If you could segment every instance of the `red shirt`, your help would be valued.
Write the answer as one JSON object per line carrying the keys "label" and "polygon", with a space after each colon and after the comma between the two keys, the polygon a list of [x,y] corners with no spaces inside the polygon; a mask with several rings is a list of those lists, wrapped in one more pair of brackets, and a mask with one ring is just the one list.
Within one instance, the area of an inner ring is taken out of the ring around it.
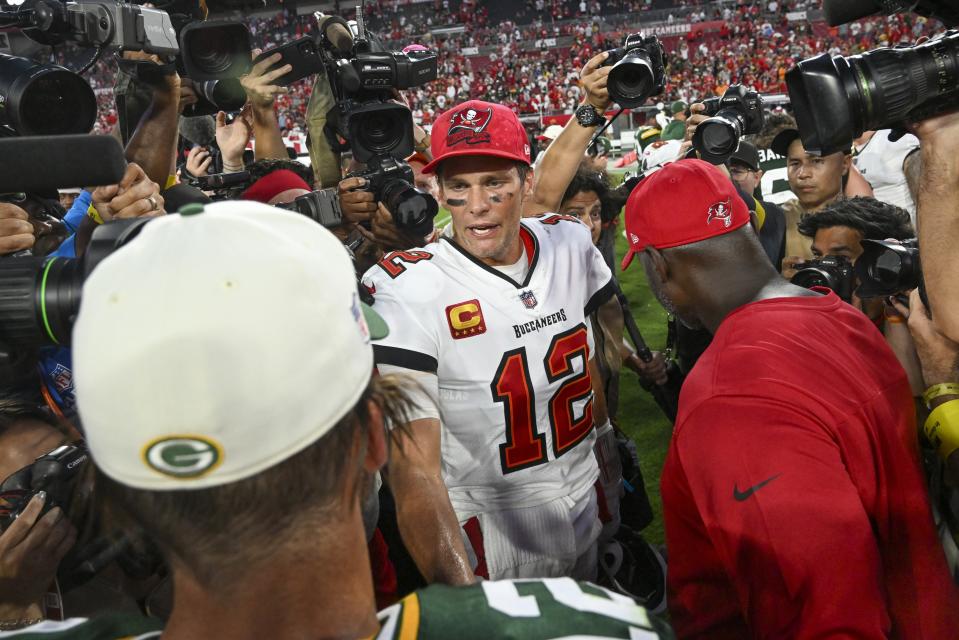
{"label": "red shirt", "polygon": [[728,638],[959,638],[959,590],[951,581],[940,542],[934,532],[926,485],[919,465],[914,407],[906,376],[874,324],[831,292],[828,296],[773,299],[743,306],[725,319],[683,386],[678,417],[661,482],[669,559],[669,607],[678,638]]}

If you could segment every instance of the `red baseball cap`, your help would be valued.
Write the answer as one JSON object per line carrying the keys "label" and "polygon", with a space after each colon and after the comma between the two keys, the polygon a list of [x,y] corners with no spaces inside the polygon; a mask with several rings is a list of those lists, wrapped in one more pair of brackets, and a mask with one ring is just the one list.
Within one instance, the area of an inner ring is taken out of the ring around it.
{"label": "red baseball cap", "polygon": [[433,159],[422,171],[427,174],[433,173],[440,162],[456,156],[482,155],[506,158],[530,164],[530,148],[527,134],[518,117],[510,108],[498,104],[475,100],[461,104],[441,114],[433,126],[431,133],[431,148]]}
{"label": "red baseball cap", "polygon": [[717,167],[699,159],[685,159],[668,164],[642,181],[631,193],[625,206],[625,223],[629,249],[622,262],[621,269],[626,270],[634,256],[650,246],[660,249],[690,244],[739,229],[750,222],[750,214],[746,204],[735,188],[730,178]]}

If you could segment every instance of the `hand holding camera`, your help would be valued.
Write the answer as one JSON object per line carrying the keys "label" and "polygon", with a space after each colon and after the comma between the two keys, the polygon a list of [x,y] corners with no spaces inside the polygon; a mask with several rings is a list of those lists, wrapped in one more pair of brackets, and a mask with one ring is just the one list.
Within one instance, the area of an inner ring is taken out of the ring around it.
{"label": "hand holding camera", "polygon": [[221,110],[216,117],[216,128],[215,137],[222,156],[224,171],[228,173],[242,171],[243,167],[243,154],[252,134],[253,127],[250,114],[250,108],[248,104],[231,123],[227,123],[227,114]]}
{"label": "hand holding camera", "polygon": [[939,331],[922,300],[917,288],[909,293],[909,307],[894,298],[893,304],[899,313],[908,319],[908,325],[922,368],[923,379],[927,387],[956,381],[959,376],[956,366],[959,361],[959,345],[948,338]]}
{"label": "hand holding camera", "polygon": [[[249,73],[241,77],[241,83],[254,109],[272,109],[277,95],[288,93],[288,88],[273,83],[293,69],[289,64],[274,68],[272,67],[282,59],[282,54],[276,53],[254,64]],[[255,49],[254,56],[259,55],[260,51]]]}
{"label": "hand holding camera", "polygon": [[373,192],[364,189],[369,182],[364,178],[358,177],[350,177],[341,181],[338,186],[338,194],[344,222],[356,223],[369,221],[378,208]]}
{"label": "hand holding camera", "polygon": [[35,240],[33,227],[29,221],[29,216],[25,210],[13,203],[0,202],[0,254],[8,254],[33,248]]}
{"label": "hand holding camera", "polygon": [[194,146],[189,152],[187,157],[186,166],[187,171],[193,176],[198,178],[208,175],[208,171],[213,159],[209,152],[206,148],[199,146]]}
{"label": "hand holding camera", "polygon": [[77,532],[60,508],[55,508],[41,516],[46,497],[45,492],[39,492],[0,537],[0,620],[9,621],[29,617],[28,607],[39,601],[55,577],[60,562],[76,541]]}
{"label": "hand holding camera", "polygon": [[160,186],[149,179],[141,167],[134,163],[130,163],[124,176],[119,184],[99,187],[92,194],[93,205],[105,223],[117,219],[158,216],[164,213],[164,200],[160,193]]}
{"label": "hand holding camera", "polygon": [[607,109],[611,101],[608,89],[608,80],[612,67],[604,64],[609,56],[609,52],[602,52],[589,60],[583,68],[580,74],[580,79],[586,94],[585,101],[601,113]]}

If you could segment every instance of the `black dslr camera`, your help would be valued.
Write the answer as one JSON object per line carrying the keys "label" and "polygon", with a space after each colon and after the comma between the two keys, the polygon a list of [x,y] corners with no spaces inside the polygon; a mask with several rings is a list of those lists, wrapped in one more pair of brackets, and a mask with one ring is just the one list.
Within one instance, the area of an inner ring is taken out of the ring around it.
{"label": "black dslr camera", "polygon": [[603,66],[612,66],[608,78],[608,91],[611,98],[623,108],[633,108],[643,105],[648,98],[661,94],[664,90],[666,83],[665,57],[662,45],[656,36],[645,36],[641,33],[634,33],[626,36],[623,46],[608,51],[608,56]]}
{"label": "black dslr camera", "polygon": [[413,187],[413,171],[404,160],[415,152],[412,113],[406,106],[393,101],[394,91],[419,86],[437,78],[437,55],[430,50],[406,53],[385,51],[365,33],[360,10],[351,50],[343,51],[344,39],[331,40],[332,27],[338,24],[346,30],[350,27],[340,18],[328,18],[324,26],[320,52],[336,102],[333,116],[327,124],[325,134],[332,148],[339,151],[350,149],[355,159],[368,165],[366,171],[350,175],[365,178],[368,182],[367,189],[386,206],[398,226],[423,237],[430,232],[438,205],[433,197]]}
{"label": "black dslr camera", "polygon": [[833,290],[843,301],[851,302],[855,279],[853,266],[848,259],[843,256],[825,256],[818,259],[807,261],[796,265],[797,273],[790,279],[791,283],[804,288],[823,287]]}
{"label": "black dslr camera", "polygon": [[76,480],[90,457],[83,441],[69,445],[64,445],[38,458],[31,464],[19,470],[0,483],[0,531],[4,531],[12,524],[38,492],[45,491],[47,495],[40,517],[58,506],[66,513],[68,512]]}
{"label": "black dslr camera", "polygon": [[758,134],[762,129],[764,122],[763,100],[759,94],[740,85],[731,85],[721,98],[710,98],[702,101],[706,108],[705,113],[709,118],[698,125],[692,139],[692,144],[702,159],[715,165],[724,164],[739,146],[740,138],[744,135]]}
{"label": "black dslr camera", "polygon": [[921,266],[918,239],[909,239],[898,242],[891,242],[876,240],[862,240],[863,253],[856,261],[855,272],[860,284],[856,291],[856,295],[861,298],[870,298],[900,295],[909,290],[918,288],[923,304],[929,309]]}
{"label": "black dslr camera", "polygon": [[904,122],[927,119],[938,114],[959,109],[959,31],[952,30],[920,45],[894,49],[882,48],[859,55],[846,57],[824,54],[802,61],[785,76],[805,150],[821,156],[849,150],[853,140],[865,131],[892,128],[905,133]]}

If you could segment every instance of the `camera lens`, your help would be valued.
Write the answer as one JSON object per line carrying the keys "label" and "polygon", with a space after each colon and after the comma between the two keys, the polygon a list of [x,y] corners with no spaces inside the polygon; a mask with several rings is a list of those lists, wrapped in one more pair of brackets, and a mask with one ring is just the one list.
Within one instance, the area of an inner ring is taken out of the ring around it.
{"label": "camera lens", "polygon": [[716,165],[725,163],[738,147],[741,134],[741,129],[738,118],[727,118],[722,113],[701,123],[695,131],[692,142],[702,159]]}
{"label": "camera lens", "polygon": [[361,142],[364,147],[377,154],[386,153],[394,146],[398,137],[402,136],[402,128],[392,116],[392,112],[371,112],[364,119],[361,135]]}
{"label": "camera lens", "polygon": [[249,70],[251,63],[250,33],[243,24],[211,21],[190,23],[180,32],[181,56],[187,75],[196,82],[228,78],[236,78]]}
{"label": "camera lens", "polygon": [[75,133],[89,133],[96,121],[97,103],[93,90],[81,76],[60,66],[38,64],[26,59],[0,54],[0,94],[4,102],[4,108],[0,112],[0,120],[22,135],[59,135]]}
{"label": "camera lens", "polygon": [[0,325],[3,337],[8,343],[21,345],[60,344],[68,344],[73,321],[79,308],[82,285],[81,270],[76,260],[33,257],[23,257],[0,261]]}
{"label": "camera lens", "polygon": [[438,210],[438,204],[432,196],[417,189],[404,180],[392,180],[385,185],[383,191],[383,203],[390,212],[396,225],[420,236],[426,236],[433,229],[433,220]]}
{"label": "camera lens", "polygon": [[643,104],[648,98],[656,93],[656,86],[655,75],[648,57],[643,52],[633,51],[624,56],[622,60],[613,65],[608,77],[608,90],[610,95],[622,108],[634,108]]}
{"label": "camera lens", "polygon": [[802,61],[785,76],[806,152],[824,155],[848,150],[853,140],[865,131],[889,128],[899,122],[924,118],[959,106],[959,32],[947,32],[943,36],[914,47],[899,49],[880,49],[851,57],[836,57],[826,54]]}
{"label": "camera lens", "polygon": [[224,111],[236,111],[242,109],[248,98],[238,78],[225,78],[218,80],[209,80],[195,85],[199,93],[217,108]]}

